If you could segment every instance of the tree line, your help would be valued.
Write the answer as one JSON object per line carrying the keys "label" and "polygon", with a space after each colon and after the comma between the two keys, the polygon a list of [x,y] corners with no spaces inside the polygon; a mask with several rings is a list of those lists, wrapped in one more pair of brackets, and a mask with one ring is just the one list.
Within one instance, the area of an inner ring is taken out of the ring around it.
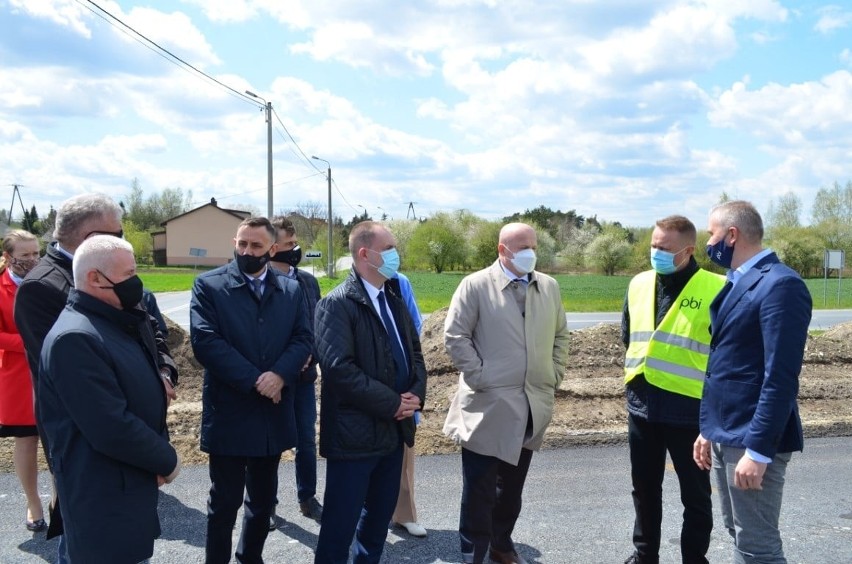
{"label": "tree line", "polygon": [[[553,272],[596,272],[608,275],[635,273],[649,268],[650,239],[654,226],[626,227],[619,222],[599,221],[596,216],[584,217],[573,210],[563,211],[540,206],[493,221],[480,218],[467,210],[436,213],[424,220],[393,220],[384,222],[395,235],[405,270],[468,271],[485,267],[495,260],[499,229],[507,222],[520,221],[534,225],[538,235],[538,269]],[[772,248],[784,262],[806,277],[822,276],[824,251],[828,249],[852,253],[852,180],[844,185],[837,184],[819,189],[814,199],[809,225],[802,225],[803,205],[800,196],[789,192],[772,200],[764,213],[765,245]],[[326,251],[327,245],[325,207],[317,203],[301,203],[283,212],[294,217],[303,247]],[[335,256],[347,255],[346,243],[349,231],[357,222],[372,219],[366,211],[345,223],[337,217],[334,226]],[[704,251],[708,237],[704,229],[706,217],[692,218],[699,232],[695,256],[700,265],[708,270],[719,271],[708,259]],[[719,203],[732,199],[724,191],[719,198]]]}
{"label": "tree line", "polygon": [[[538,269],[551,272],[599,272],[607,275],[630,274],[649,268],[650,239],[653,226],[625,227],[619,222],[600,221],[596,216],[585,217],[572,210],[562,212],[543,205],[494,220],[485,220],[466,210],[439,212],[420,220],[388,220],[386,215],[380,218],[394,234],[405,270],[466,271],[484,268],[495,260],[499,230],[505,223],[519,221],[534,225],[538,235]],[[775,250],[784,262],[807,278],[822,275],[824,251],[828,249],[852,252],[852,181],[819,189],[814,199],[809,225],[802,225],[803,205],[800,197],[791,191],[774,199],[764,214],[765,244]],[[123,226],[126,239],[134,246],[139,263],[150,263],[152,255],[152,233],[161,230],[164,222],[191,209],[192,192],[170,187],[146,196],[138,180],[133,179],[129,192],[119,203],[124,211]],[[298,202],[292,207],[279,210],[279,215],[287,215],[294,221],[303,250],[315,249],[326,252],[328,235],[327,208],[320,202]],[[24,212],[18,226],[48,239],[52,233],[56,212],[52,207],[43,219],[33,206]],[[357,222],[373,219],[366,210],[345,222],[335,216],[332,228],[336,258],[348,254],[347,244],[349,232]],[[698,229],[697,260],[702,267],[718,271],[703,252],[707,239],[702,218],[692,218]],[[8,212],[0,209],[0,223],[8,225]],[[720,203],[731,199],[724,191],[719,198]],[[318,261],[321,269],[327,261]]]}

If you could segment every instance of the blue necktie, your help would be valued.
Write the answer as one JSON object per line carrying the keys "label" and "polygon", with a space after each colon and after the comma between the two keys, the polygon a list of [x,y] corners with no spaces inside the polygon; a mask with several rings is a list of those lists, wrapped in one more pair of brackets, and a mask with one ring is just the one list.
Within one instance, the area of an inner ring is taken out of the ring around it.
{"label": "blue necktie", "polygon": [[395,387],[397,392],[402,393],[407,391],[408,383],[408,366],[404,352],[394,329],[394,325],[388,312],[384,292],[380,291],[378,295],[378,299],[381,316],[387,332],[396,368],[396,376]]}
{"label": "blue necktie", "polygon": [[253,292],[259,301],[261,299],[263,294],[262,285],[262,280],[256,278],[251,280],[250,280]]}

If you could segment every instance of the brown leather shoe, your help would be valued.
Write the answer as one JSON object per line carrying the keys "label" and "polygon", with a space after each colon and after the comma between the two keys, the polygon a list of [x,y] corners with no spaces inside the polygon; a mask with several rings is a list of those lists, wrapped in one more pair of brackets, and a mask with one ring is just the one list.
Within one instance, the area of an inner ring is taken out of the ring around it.
{"label": "brown leather shoe", "polygon": [[491,548],[489,554],[492,561],[501,564],[527,564],[527,561],[514,550],[510,551],[504,552]]}

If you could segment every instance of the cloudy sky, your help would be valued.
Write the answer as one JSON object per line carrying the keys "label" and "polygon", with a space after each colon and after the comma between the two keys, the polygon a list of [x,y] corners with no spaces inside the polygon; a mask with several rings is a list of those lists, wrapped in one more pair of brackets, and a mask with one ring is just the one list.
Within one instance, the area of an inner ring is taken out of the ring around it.
{"label": "cloudy sky", "polygon": [[[325,164],[308,158],[313,154],[332,163],[334,211],[347,219],[365,209],[374,216],[406,217],[411,202],[418,217],[463,208],[490,219],[541,205],[641,227],[668,213],[686,213],[703,227],[707,210],[722,193],[754,201],[764,212],[772,198],[793,191],[803,200],[805,223],[816,190],[852,178],[852,7],[847,0],[832,3],[761,0],[375,0],[364,2],[333,0],[98,0],[0,0],[0,193],[11,202],[12,184],[19,183],[24,204],[43,211],[75,193],[96,190],[123,197],[136,177],[147,194],[172,186],[191,191],[197,205],[216,197],[223,207],[267,209],[266,123],[259,106],[236,94],[249,89],[273,104],[274,211],[290,208],[301,202],[326,202]],[[130,27],[232,89],[209,81],[135,39]]]}

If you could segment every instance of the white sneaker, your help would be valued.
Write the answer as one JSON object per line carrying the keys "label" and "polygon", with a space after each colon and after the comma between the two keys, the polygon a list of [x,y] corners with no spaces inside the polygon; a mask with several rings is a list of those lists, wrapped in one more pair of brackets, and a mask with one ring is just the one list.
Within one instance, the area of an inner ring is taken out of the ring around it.
{"label": "white sneaker", "polygon": [[417,537],[427,537],[427,531],[424,527],[419,524],[415,522],[408,522],[406,523],[398,523],[398,527],[399,526],[403,528],[411,535]]}

